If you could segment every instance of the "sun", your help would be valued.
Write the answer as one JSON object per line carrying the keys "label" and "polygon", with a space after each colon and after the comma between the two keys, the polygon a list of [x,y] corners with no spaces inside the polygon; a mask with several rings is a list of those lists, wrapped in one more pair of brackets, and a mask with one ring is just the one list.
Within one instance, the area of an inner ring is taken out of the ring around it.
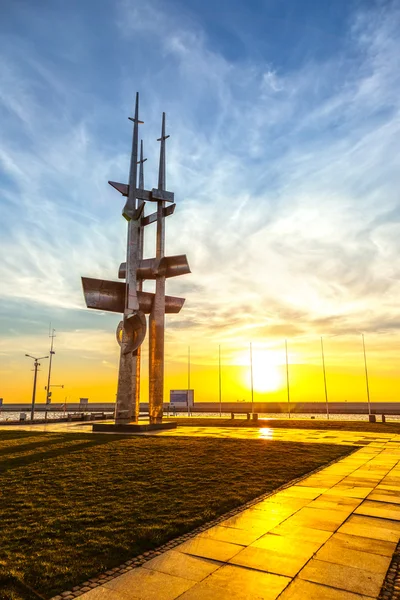
{"label": "sun", "polygon": [[[282,354],[273,350],[258,349],[253,347],[252,355],[253,371],[253,389],[257,392],[273,392],[279,390],[284,384],[284,370],[282,362]],[[244,365],[248,365],[245,375],[246,387],[251,388],[250,356],[248,352],[240,355],[238,363]]]}
{"label": "sun", "polygon": [[253,355],[253,382],[254,390],[261,392],[270,392],[278,390],[283,385],[281,370],[279,366],[270,362],[271,357],[267,351],[264,351],[259,354]]}

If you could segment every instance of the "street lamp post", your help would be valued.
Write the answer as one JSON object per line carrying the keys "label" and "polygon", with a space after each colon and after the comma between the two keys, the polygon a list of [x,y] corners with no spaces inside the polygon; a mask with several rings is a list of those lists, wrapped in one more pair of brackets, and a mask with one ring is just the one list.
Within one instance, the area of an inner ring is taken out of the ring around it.
{"label": "street lamp post", "polygon": [[38,368],[40,365],[39,360],[50,358],[47,356],[37,358],[32,356],[28,354],[25,354],[25,356],[33,359],[34,361],[34,378],[33,387],[32,398],[31,419],[32,423],[34,419],[34,414],[35,400],[36,392],[37,372]]}

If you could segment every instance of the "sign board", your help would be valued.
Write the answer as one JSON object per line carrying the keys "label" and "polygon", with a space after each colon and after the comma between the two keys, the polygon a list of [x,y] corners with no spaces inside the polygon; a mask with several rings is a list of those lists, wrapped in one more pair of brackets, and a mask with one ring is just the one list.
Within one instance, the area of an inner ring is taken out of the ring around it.
{"label": "sign board", "polygon": [[79,410],[84,411],[88,409],[88,398],[80,398],[80,403]]}
{"label": "sign board", "polygon": [[177,407],[181,406],[190,408],[194,406],[194,390],[192,389],[190,390],[170,390],[170,405],[173,405]]}

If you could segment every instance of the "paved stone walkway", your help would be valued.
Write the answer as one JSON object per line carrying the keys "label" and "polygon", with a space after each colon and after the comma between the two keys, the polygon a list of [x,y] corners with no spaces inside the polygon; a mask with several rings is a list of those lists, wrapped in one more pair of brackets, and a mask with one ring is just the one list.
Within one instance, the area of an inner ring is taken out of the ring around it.
{"label": "paved stone walkway", "polygon": [[400,435],[308,430],[185,428],[156,435],[182,435],[279,439],[312,443],[332,443],[365,445],[353,454],[258,503],[144,564],[80,596],[81,600],[176,600],[247,600],[251,599],[280,600],[352,600],[377,598],[400,536]]}

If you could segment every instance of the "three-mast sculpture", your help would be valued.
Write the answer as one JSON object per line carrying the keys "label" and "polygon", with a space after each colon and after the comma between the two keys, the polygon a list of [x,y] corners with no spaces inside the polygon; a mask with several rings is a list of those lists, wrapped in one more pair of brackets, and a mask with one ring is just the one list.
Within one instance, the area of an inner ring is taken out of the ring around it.
{"label": "three-mast sculpture", "polygon": [[[174,194],[166,190],[166,140],[169,136],[165,134],[165,113],[163,113],[161,130],[158,187],[150,190],[144,189],[144,174],[143,141],[140,147],[140,157],[138,161],[138,125],[143,122],[139,120],[139,95],[136,93],[135,116],[129,120],[133,121],[133,136],[129,180],[128,184],[108,182],[127,199],[122,214],[128,222],[126,261],[120,265],[118,277],[126,282],[102,280],[82,277],[83,289],[87,308],[122,313],[123,317],[117,328],[117,339],[120,346],[120,357],[115,420],[116,424],[137,423],[139,417],[141,345],[148,331],[145,314],[149,314],[149,417],[151,424],[161,423],[163,414],[165,313],[179,313],[185,299],[165,295],[165,279],[190,273],[186,255],[165,257],[165,218],[175,211]],[[156,258],[143,258],[145,227],[156,222]],[[155,293],[143,291],[143,281],[155,279]],[[146,203],[154,203],[157,211],[145,216]],[[139,164],[139,182],[137,177]]]}

